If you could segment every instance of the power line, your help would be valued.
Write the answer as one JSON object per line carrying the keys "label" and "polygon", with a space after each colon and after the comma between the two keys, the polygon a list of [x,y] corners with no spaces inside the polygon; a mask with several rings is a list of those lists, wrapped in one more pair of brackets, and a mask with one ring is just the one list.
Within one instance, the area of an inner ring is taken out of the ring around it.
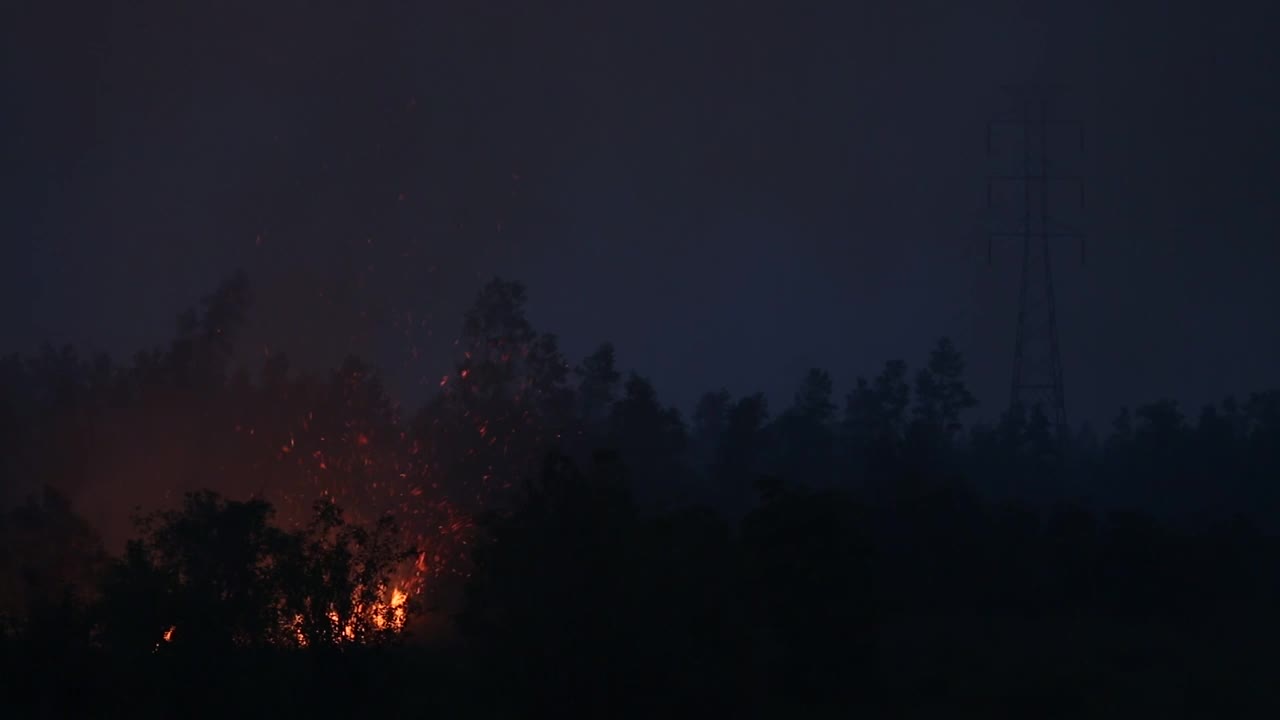
{"label": "power line", "polygon": [[[1064,188],[1075,189],[1071,194],[1080,210],[1084,207],[1083,179],[1079,175],[1060,173],[1051,156],[1050,130],[1055,127],[1075,127],[1081,156],[1083,152],[1083,135],[1075,124],[1050,122],[1050,99],[1061,89],[1055,86],[1027,85],[1006,87],[1015,109],[987,123],[987,158],[997,158],[997,131],[1004,127],[1014,129],[1014,137],[1003,140],[1017,148],[1014,171],[989,174],[987,180],[988,210],[997,227],[988,227],[988,264],[991,260],[995,239],[1021,239],[1023,249],[1009,407],[1029,411],[1040,408],[1057,431],[1059,439],[1067,438],[1068,428],[1052,266],[1051,241],[1063,239],[1080,239],[1082,265],[1086,259],[1083,234],[1054,214],[1054,201]],[[1011,188],[1012,203],[996,203],[996,189]]]}

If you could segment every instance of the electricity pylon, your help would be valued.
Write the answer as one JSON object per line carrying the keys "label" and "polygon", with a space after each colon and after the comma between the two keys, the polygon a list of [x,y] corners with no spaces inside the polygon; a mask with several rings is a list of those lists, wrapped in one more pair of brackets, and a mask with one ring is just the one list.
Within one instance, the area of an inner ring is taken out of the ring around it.
{"label": "electricity pylon", "polygon": [[[991,260],[993,239],[1020,239],[1022,246],[1021,275],[1011,383],[1010,407],[1028,412],[1038,407],[1047,417],[1061,440],[1067,437],[1068,428],[1053,278],[1051,244],[1058,239],[1079,239],[1082,265],[1085,259],[1084,236],[1054,215],[1054,202],[1063,191],[1074,187],[1079,209],[1084,209],[1083,180],[1077,175],[1062,175],[1050,157],[1052,128],[1063,124],[1049,122],[1050,98],[1055,89],[1049,85],[1006,87],[1016,104],[1014,112],[998,118],[987,124],[987,158],[1004,157],[1006,173],[988,175],[988,208],[995,222],[988,235],[988,264]],[[1014,137],[1002,138],[1017,149],[1015,154],[1000,155],[996,150],[997,129],[1012,128]],[[996,205],[996,187],[1011,188],[1012,202]],[[1077,128],[1080,149],[1083,154],[1083,139]]]}

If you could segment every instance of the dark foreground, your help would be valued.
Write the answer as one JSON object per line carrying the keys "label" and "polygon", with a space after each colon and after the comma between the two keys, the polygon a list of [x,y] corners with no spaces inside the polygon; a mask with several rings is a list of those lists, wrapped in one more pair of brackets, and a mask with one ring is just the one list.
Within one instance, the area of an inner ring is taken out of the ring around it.
{"label": "dark foreground", "polygon": [[874,661],[838,682],[799,691],[773,688],[744,662],[736,677],[712,668],[676,677],[655,668],[633,668],[623,647],[607,657],[577,658],[565,663],[565,673],[510,658],[501,661],[464,650],[405,646],[348,650],[344,652],[258,651],[212,656],[167,652],[126,664],[85,652],[68,655],[11,645],[6,650],[3,686],[8,717],[492,717],[664,717],[693,714],[714,717],[779,717],[1192,718],[1275,717],[1280,710],[1280,687],[1275,683],[1280,627],[1261,618],[1235,617],[1193,624],[1080,617],[1026,618],[937,615],[892,617],[879,624]]}

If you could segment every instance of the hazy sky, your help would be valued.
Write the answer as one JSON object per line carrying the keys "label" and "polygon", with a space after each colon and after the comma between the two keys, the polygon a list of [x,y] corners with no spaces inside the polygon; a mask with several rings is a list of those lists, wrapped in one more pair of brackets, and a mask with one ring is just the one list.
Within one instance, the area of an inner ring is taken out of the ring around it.
{"label": "hazy sky", "polygon": [[1019,248],[997,245],[989,267],[981,234],[985,196],[985,122],[1001,108],[999,86],[1036,77],[1067,83],[1073,90],[1061,107],[1083,123],[1087,139],[1089,264],[1081,268],[1077,245],[1057,247],[1057,288],[1069,413],[1074,420],[1110,416],[1119,405],[1171,394],[1192,405],[1221,395],[1280,384],[1280,237],[1276,233],[1280,115],[1276,3],[1094,0],[1050,2],[888,0],[820,3],[420,2],[311,3],[278,1],[215,3],[8,2],[0,13],[0,131],[3,153],[0,349],[28,351],[45,339],[125,355],[168,338],[176,315],[238,266],[248,271],[260,299],[246,354],[283,350],[309,365],[329,364],[348,350],[371,356],[391,373],[401,393],[443,371],[465,307],[484,280],[498,273],[527,283],[534,323],[560,335],[571,357],[611,338],[624,365],[653,377],[666,400],[685,406],[706,389],[764,390],[781,403],[808,365],[828,367],[843,389],[893,356],[916,362],[939,335],[952,335],[970,359],[973,384],[988,411],[1007,403]]}

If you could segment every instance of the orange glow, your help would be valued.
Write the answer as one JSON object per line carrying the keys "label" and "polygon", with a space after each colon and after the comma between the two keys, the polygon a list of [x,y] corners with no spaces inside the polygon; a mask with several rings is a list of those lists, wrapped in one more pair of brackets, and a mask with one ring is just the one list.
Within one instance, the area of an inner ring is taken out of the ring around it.
{"label": "orange glow", "polygon": [[[361,637],[362,628],[380,632],[398,633],[403,631],[407,620],[409,592],[399,586],[392,588],[388,596],[384,587],[378,594],[386,599],[376,601],[367,606],[357,601],[353,604],[350,616],[344,621],[335,608],[326,613],[334,639],[340,642],[355,642],[365,639]],[[295,615],[287,628],[293,640],[300,647],[308,647],[311,641],[304,628],[304,619],[302,615]]]}

